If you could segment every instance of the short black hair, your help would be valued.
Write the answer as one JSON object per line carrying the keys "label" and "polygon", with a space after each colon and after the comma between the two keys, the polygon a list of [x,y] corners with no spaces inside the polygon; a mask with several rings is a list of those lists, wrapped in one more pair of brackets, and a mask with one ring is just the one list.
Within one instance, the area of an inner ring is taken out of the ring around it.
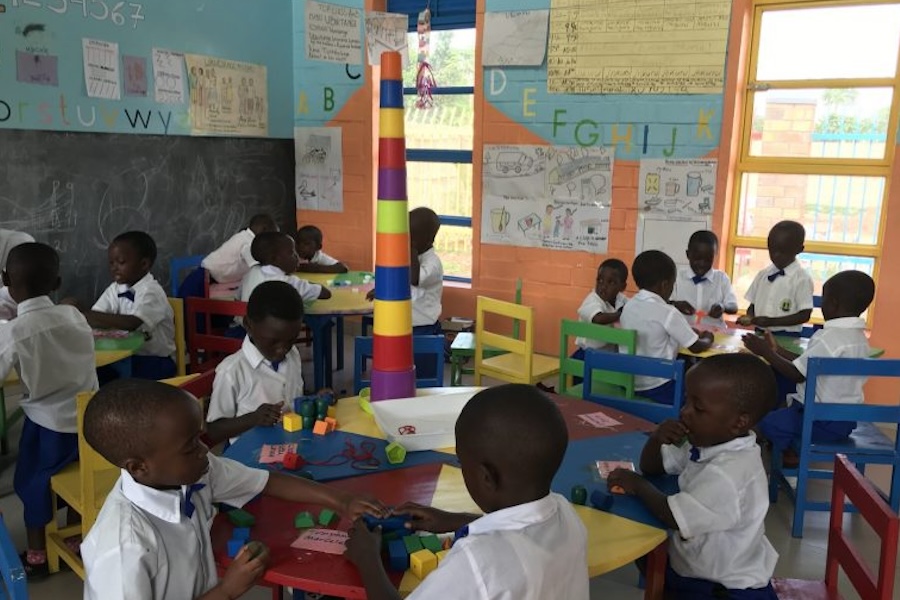
{"label": "short black hair", "polygon": [[275,231],[273,232],[263,232],[256,235],[251,244],[251,254],[256,261],[263,265],[267,265],[272,264],[278,252],[281,245],[287,240],[291,240],[291,237],[285,233]]}
{"label": "short black hair", "polygon": [[641,289],[645,289],[653,287],[664,281],[674,281],[677,274],[676,266],[671,257],[659,250],[647,250],[638,255],[635,259],[632,266],[632,275],[637,286]]}
{"label": "short black hair", "polygon": [[58,253],[50,246],[42,243],[31,242],[18,245],[11,249],[7,259],[6,270],[11,283],[21,287],[32,297],[47,295],[55,289],[58,282],[60,261]]}
{"label": "short black hair", "polygon": [[85,439],[92,447],[112,464],[122,468],[128,458],[141,458],[153,453],[153,434],[157,429],[156,421],[160,415],[171,412],[172,408],[194,400],[183,390],[157,381],[140,379],[120,379],[103,386],[90,401],[85,412],[83,427]]}
{"label": "short black hair", "polygon": [[480,391],[471,398],[460,413],[456,425],[457,444],[463,443],[474,449],[479,457],[502,470],[502,476],[528,487],[549,488],[565,454],[568,443],[568,434],[566,424],[556,404],[534,386],[523,384],[505,384]]}
{"label": "short black hair", "polygon": [[440,228],[440,220],[437,214],[431,209],[427,207],[418,207],[410,211],[409,216],[409,226],[411,231],[415,228],[422,228],[422,232],[426,234],[432,243]]}
{"label": "short black hair", "polygon": [[129,244],[137,253],[139,258],[149,260],[151,264],[155,263],[157,256],[157,247],[155,242],[151,236],[145,232],[141,231],[128,231],[115,237],[112,244]]}
{"label": "short black hair", "polygon": [[313,225],[306,225],[298,229],[297,234],[297,240],[299,241],[308,240],[314,242],[320,247],[323,245],[323,235],[321,230],[317,227]]}
{"label": "short black hair", "polygon": [[249,228],[255,232],[258,228],[262,228],[262,231],[278,231],[278,226],[274,219],[270,215],[263,213],[254,215],[249,221]]}
{"label": "short black hair", "polygon": [[778,232],[783,232],[788,235],[793,245],[802,246],[805,241],[805,228],[800,222],[789,220],[782,220],[774,225],[771,229],[769,235]]}
{"label": "short black hair", "polygon": [[751,427],[757,423],[776,406],[778,393],[777,384],[772,368],[757,356],[749,353],[733,353],[716,355],[702,360],[689,371],[695,376],[713,377],[718,381],[727,382],[731,389],[726,398],[732,401],[739,412],[748,414],[751,419]]}
{"label": "short black hair", "polygon": [[598,275],[604,269],[610,269],[618,274],[623,282],[627,282],[629,270],[626,264],[621,260],[614,258],[610,258],[603,261],[598,268]]}
{"label": "short black hair", "polygon": [[853,270],[848,270],[837,273],[825,282],[829,297],[833,296],[841,310],[859,315],[866,311],[874,299],[875,289],[875,282],[869,275],[861,271]]}
{"label": "short black hair", "polygon": [[695,245],[704,244],[710,245],[718,248],[719,242],[717,235],[713,232],[708,230],[698,230],[689,237],[688,248],[689,248]]}
{"label": "short black hair", "polygon": [[272,280],[261,283],[254,288],[248,300],[246,318],[252,322],[258,322],[266,318],[271,317],[287,321],[297,321],[302,319],[304,314],[302,298],[296,289],[291,285],[283,281]]}

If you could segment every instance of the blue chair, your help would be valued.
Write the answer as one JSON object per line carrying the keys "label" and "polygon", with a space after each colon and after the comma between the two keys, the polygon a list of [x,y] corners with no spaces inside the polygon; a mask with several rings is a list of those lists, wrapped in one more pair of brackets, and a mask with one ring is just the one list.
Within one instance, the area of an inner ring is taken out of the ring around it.
{"label": "blue chair", "polygon": [[[588,349],[585,353],[584,364],[583,399],[603,405],[657,423],[667,419],[678,419],[683,401],[684,362],[680,360],[667,360],[642,356],[612,353],[599,350]],[[594,382],[593,371],[602,371],[652,377],[660,377],[673,380],[675,384],[675,400],[672,406],[657,403],[640,397],[628,398],[593,393],[592,389]]]}
{"label": "blue chair", "polygon": [[170,297],[181,297],[179,294],[181,283],[183,280],[182,275],[184,271],[195,269],[201,266],[202,260],[206,257],[203,255],[192,255],[194,256],[178,257],[172,258],[170,261]]}
{"label": "blue chair", "polygon": [[[437,387],[443,387],[444,336],[440,335],[429,335],[427,336],[413,336],[413,353],[419,355],[424,354],[435,355],[438,366],[436,376],[432,378],[416,378],[416,388]],[[355,340],[354,363],[354,391],[357,395],[361,389],[370,385],[370,380],[362,380],[364,359],[373,357],[373,337],[356,336]]]}
{"label": "blue chair", "polygon": [[[779,486],[783,486],[795,502],[792,532],[793,537],[802,537],[805,511],[830,511],[830,502],[812,502],[807,497],[809,479],[833,479],[832,470],[811,469],[811,463],[833,463],[835,454],[844,454],[864,474],[865,464],[885,464],[893,467],[889,497],[890,506],[897,513],[900,504],[900,405],[883,406],[852,404],[815,403],[815,392],[818,378],[825,376],[889,377],[900,378],[900,360],[821,358],[810,358],[808,362],[801,439],[799,450],[799,465],[797,469],[784,469],[780,452],[773,452],[770,473],[770,500],[773,504],[777,499]],[[836,443],[810,443],[813,422],[821,420],[855,421],[859,424],[847,441]],[[896,440],[891,440],[875,423],[891,424]],[[787,477],[796,477],[796,490],[788,482]]]}
{"label": "blue chair", "polygon": [[1,513],[0,515],[0,575],[2,575],[3,587],[0,591],[0,598],[12,600],[27,600],[29,596],[27,589],[27,577],[19,555],[11,539]]}

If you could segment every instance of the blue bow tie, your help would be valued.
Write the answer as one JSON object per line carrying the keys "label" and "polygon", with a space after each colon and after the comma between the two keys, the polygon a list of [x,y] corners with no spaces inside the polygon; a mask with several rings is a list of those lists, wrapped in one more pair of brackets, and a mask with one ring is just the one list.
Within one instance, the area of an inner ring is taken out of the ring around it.
{"label": "blue bow tie", "polygon": [[133,303],[135,299],[135,295],[134,291],[129,289],[124,292],[118,293],[118,297],[121,298],[125,298],[131,301]]}
{"label": "blue bow tie", "polygon": [[689,454],[690,460],[694,462],[699,462],[700,456],[700,449],[694,446],[690,448]]}
{"label": "blue bow tie", "polygon": [[768,281],[770,282],[774,282],[778,277],[786,275],[784,269],[781,269],[767,276]]}
{"label": "blue bow tie", "polygon": [[206,487],[206,484],[196,483],[188,486],[185,497],[183,508],[183,513],[187,518],[191,518],[195,510],[195,506],[192,500],[192,497],[194,493]]}
{"label": "blue bow tie", "polygon": [[697,285],[708,280],[706,276],[696,275],[692,277],[692,282],[696,285]]}
{"label": "blue bow tie", "polygon": [[280,364],[284,361],[271,361],[270,364],[273,371],[278,372]]}
{"label": "blue bow tie", "polygon": [[460,528],[455,532],[454,537],[454,542],[469,535],[469,528],[467,525]]}

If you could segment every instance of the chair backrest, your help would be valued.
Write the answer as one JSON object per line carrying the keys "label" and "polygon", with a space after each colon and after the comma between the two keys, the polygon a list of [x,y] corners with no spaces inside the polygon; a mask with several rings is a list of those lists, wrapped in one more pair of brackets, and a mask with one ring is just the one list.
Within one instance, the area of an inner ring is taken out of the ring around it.
{"label": "chair backrest", "polygon": [[[476,307],[476,331],[475,366],[476,374],[482,370],[482,364],[484,360],[484,347],[489,346],[514,354],[523,356],[523,373],[532,373],[533,360],[534,308],[478,295]],[[489,331],[485,328],[488,315],[495,315],[510,318],[524,324],[524,335],[521,340],[516,337]]]}
{"label": "chair backrest", "polygon": [[[840,454],[835,456],[829,533],[825,576],[826,588],[837,595],[839,567],[843,569],[860,598],[876,600],[887,600],[892,599],[898,548],[898,534],[900,530],[900,519],[869,481],[864,478],[845,456]],[[853,546],[849,537],[843,531],[844,498],[849,500],[880,539],[880,555],[877,575],[873,574],[870,568],[862,559],[862,553]]]}
{"label": "chair backrest", "polygon": [[[599,350],[588,349],[585,353],[584,367],[583,398],[658,423],[664,420],[678,418],[683,399],[684,363],[680,360],[668,360],[642,356],[612,353]],[[592,388],[593,374],[597,370],[608,371],[650,377],[659,377],[673,380],[675,388],[673,406],[660,404],[638,397],[630,399],[594,393]]]}
{"label": "chair backrest", "polygon": [[0,514],[0,571],[3,581],[3,589],[0,589],[0,598],[8,598],[12,600],[28,600],[27,579],[20,557],[5,525],[2,514]]}
{"label": "chair backrest", "polygon": [[[83,435],[84,415],[87,407],[96,392],[83,392],[76,395],[77,413],[77,422],[79,457],[79,466],[82,506],[81,522],[82,536],[86,536],[96,519],[99,512],[98,506],[109,491],[98,492],[98,477],[101,472],[118,471],[118,468],[109,462],[96,451],[86,440]],[[98,496],[102,493],[102,498]]]}
{"label": "chair backrest", "polygon": [[[570,338],[582,337],[597,342],[618,346],[620,351],[624,347],[627,354],[634,355],[636,347],[636,331],[566,319],[562,319],[560,329],[560,370],[558,388],[558,393],[567,395],[569,389],[572,376],[582,377],[584,370],[584,361],[569,357]],[[608,371],[596,371],[594,375],[596,384],[598,380],[602,383],[621,388],[623,397],[630,398],[634,397],[634,376],[629,373],[620,373]]]}
{"label": "chair backrest", "polygon": [[[517,278],[516,283],[515,290],[514,303],[521,305],[522,303],[522,291],[523,283],[521,278]],[[519,320],[514,320],[513,323],[512,336],[519,340],[520,334],[520,324]]]}
{"label": "chair backrest", "polygon": [[177,257],[170,259],[170,292],[172,297],[178,297],[180,285],[183,279],[182,275],[184,271],[201,266],[202,260],[206,257],[203,255],[191,255],[193,256]]}
{"label": "chair backrest", "polygon": [[175,355],[176,369],[176,376],[184,376],[186,373],[186,358],[187,352],[185,327],[184,304],[182,299],[178,298],[169,297],[168,300],[174,314],[175,337],[176,357]]}
{"label": "chair backrest", "polygon": [[[190,297],[186,299],[187,313],[187,340],[190,359],[190,369],[192,373],[199,373],[207,371],[213,368],[227,356],[236,352],[241,348],[242,340],[225,336],[220,332],[214,332],[212,318],[215,314],[234,317],[242,317],[246,315],[246,303],[239,301],[229,301]],[[202,326],[202,331],[198,330]]]}
{"label": "chair backrest", "polygon": [[[812,324],[803,326],[801,330],[800,337],[807,338],[811,337],[816,332],[821,329],[822,329],[823,325],[819,323]],[[813,307],[816,308],[821,309],[822,305],[822,295],[813,295]]]}
{"label": "chair backrest", "polygon": [[[429,378],[416,378],[416,388],[440,387],[444,385],[442,364],[444,360],[445,338],[441,335],[424,335],[420,336],[413,336],[413,352],[417,355],[433,355],[437,363],[436,376]],[[354,350],[354,391],[357,395],[361,389],[370,385],[370,380],[364,379],[362,377],[364,359],[373,357],[373,337],[356,336]]]}

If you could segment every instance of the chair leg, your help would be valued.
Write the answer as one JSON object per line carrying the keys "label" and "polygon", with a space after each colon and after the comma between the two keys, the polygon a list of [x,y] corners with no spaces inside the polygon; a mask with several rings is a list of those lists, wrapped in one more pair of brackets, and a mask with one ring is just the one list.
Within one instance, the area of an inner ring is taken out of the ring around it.
{"label": "chair leg", "polygon": [[782,475],[782,454],[773,449],[772,448],[770,459],[769,490],[770,504],[774,504],[777,502]]}
{"label": "chair leg", "polygon": [[[51,539],[51,534],[56,534],[59,530],[56,512],[45,528],[45,541],[49,571],[51,573],[57,573],[60,569],[60,556],[59,551],[55,543]],[[54,507],[58,506],[58,498],[56,494],[51,491],[51,506]]]}
{"label": "chair leg", "polygon": [[797,471],[797,482],[796,493],[794,501],[794,510],[792,528],[792,536],[796,538],[802,538],[807,499],[807,491],[809,464],[809,457],[803,449]]}
{"label": "chair leg", "polygon": [[5,396],[2,384],[0,384],[0,452],[5,456],[8,452],[8,430],[9,424],[8,424],[5,401]]}
{"label": "chair leg", "polygon": [[664,591],[665,574],[667,561],[667,542],[664,541],[651,552],[647,556],[646,577],[645,581],[644,596],[644,600],[662,600]]}
{"label": "chair leg", "polygon": [[339,316],[336,319],[336,331],[335,335],[336,341],[336,370],[343,370],[344,366],[344,318]]}

